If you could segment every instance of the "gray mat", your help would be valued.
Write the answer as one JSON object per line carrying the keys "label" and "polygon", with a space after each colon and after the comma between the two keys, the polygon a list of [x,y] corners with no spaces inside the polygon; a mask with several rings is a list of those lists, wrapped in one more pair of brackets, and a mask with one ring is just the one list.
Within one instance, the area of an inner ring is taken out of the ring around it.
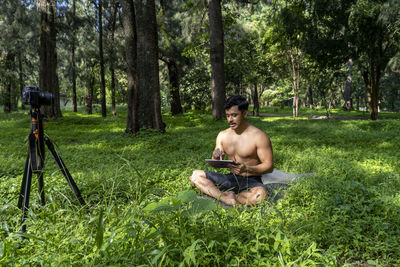
{"label": "gray mat", "polygon": [[313,175],[315,174],[313,173],[297,174],[293,174],[274,169],[273,172],[264,174],[261,177],[263,184],[292,184],[296,183],[302,178],[306,176]]}
{"label": "gray mat", "polygon": [[[292,184],[299,182],[302,178],[307,176],[314,175],[314,173],[294,174],[289,173],[274,169],[272,173],[263,174],[261,178],[264,185],[268,193],[268,199],[275,201],[284,198],[284,194],[286,189]],[[231,207],[225,204],[218,200],[206,195],[198,196],[198,198],[208,199],[214,202],[219,205],[225,209]],[[246,207],[243,208],[247,209]]]}
{"label": "gray mat", "polygon": [[314,175],[314,173],[294,174],[289,173],[274,169],[272,173],[263,174],[261,178],[263,183],[265,186],[268,193],[268,198],[273,201],[276,201],[280,199],[284,198],[285,191],[289,186],[298,182],[304,177],[311,175]]}

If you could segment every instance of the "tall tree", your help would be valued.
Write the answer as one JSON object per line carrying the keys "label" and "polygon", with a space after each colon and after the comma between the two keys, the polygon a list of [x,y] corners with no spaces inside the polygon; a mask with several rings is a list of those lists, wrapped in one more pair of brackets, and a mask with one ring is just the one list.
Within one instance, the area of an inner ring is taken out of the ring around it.
{"label": "tall tree", "polygon": [[59,86],[57,72],[56,30],[56,14],[57,4],[56,0],[39,0],[39,7],[41,19],[40,30],[40,39],[39,37],[40,46],[39,51],[40,59],[39,82],[41,91],[51,92],[55,96],[52,105],[43,107],[44,115],[50,117],[57,118],[62,116],[60,105]]}
{"label": "tall tree", "polygon": [[[18,70],[19,70],[18,74],[18,78],[19,90],[21,96],[24,86],[23,68],[23,64],[22,53],[19,49],[18,54]],[[24,111],[25,108],[25,105],[21,100],[21,107]]]}
{"label": "tall tree", "polygon": [[301,1],[294,1],[289,4],[285,4],[282,8],[279,14],[278,25],[280,22],[280,37],[278,38],[281,48],[284,50],[290,64],[291,81],[293,93],[293,116],[298,118],[299,105],[300,83],[301,76],[300,75],[300,71],[303,64],[303,59],[304,57],[302,47],[303,34],[305,25],[305,18],[307,7],[305,3]]}
{"label": "tall tree", "polygon": [[221,4],[220,0],[208,0],[208,10],[210,29],[210,51],[211,73],[212,104],[212,114],[216,120],[223,118],[224,114],[224,105],[226,96],[225,87],[224,59],[224,36],[222,19]]}
{"label": "tall tree", "polygon": [[168,71],[169,83],[170,90],[171,94],[171,114],[174,115],[181,114],[183,111],[181,103],[180,96],[179,73],[177,64],[175,59],[173,58],[165,57],[161,57],[161,60],[163,60],[167,66]]}
{"label": "tall tree", "polygon": [[[10,113],[12,108],[12,91],[13,91],[15,76],[14,78],[15,68],[15,57],[16,51],[15,47],[16,43],[12,40],[18,39],[15,33],[19,30],[15,26],[15,22],[14,15],[16,12],[17,8],[10,3],[9,1],[5,1],[5,3],[1,3],[0,8],[1,8],[0,15],[0,29],[2,33],[0,39],[1,48],[0,53],[0,86],[3,86],[1,93],[0,98],[4,113]],[[7,24],[7,27],[2,26]]]}
{"label": "tall tree", "polygon": [[13,51],[9,51],[6,56],[5,60],[5,69],[6,69],[3,93],[3,109],[4,113],[10,113],[12,108],[12,96],[11,98],[12,88],[13,88],[15,83],[14,82],[13,72],[12,70],[14,69],[13,65],[15,65],[15,55]]}
{"label": "tall tree", "polygon": [[100,80],[101,90],[100,88],[101,96],[101,109],[102,117],[106,117],[107,113],[106,106],[106,97],[105,78],[104,61],[103,40],[103,24],[102,22],[103,0],[99,0],[98,3],[98,18],[99,38],[99,49],[100,69]]}
{"label": "tall tree", "polygon": [[73,111],[77,113],[77,103],[76,82],[76,59],[75,55],[76,41],[76,0],[73,0],[72,5],[72,23],[71,50],[71,58],[72,78],[72,93]]}
{"label": "tall tree", "polygon": [[344,100],[343,109],[349,111],[353,109],[352,98],[352,67],[353,63],[352,59],[349,59],[346,70],[347,70],[347,78],[345,83],[344,94]]}
{"label": "tall tree", "polygon": [[371,120],[376,120],[378,116],[380,96],[380,81],[383,75],[382,74],[390,59],[399,51],[398,44],[400,40],[398,30],[393,27],[398,14],[385,13],[386,8],[398,9],[398,3],[392,2],[387,3],[388,6],[384,3],[373,1],[359,1],[351,7],[349,21],[349,25],[351,44],[356,48],[355,51],[358,59],[357,63],[361,72],[366,86],[370,116]]}
{"label": "tall tree", "polygon": [[119,6],[118,2],[113,2],[112,9],[112,14],[110,23],[111,25],[111,37],[110,58],[110,63],[111,85],[111,95],[112,111],[112,115],[116,117],[116,104],[115,93],[116,89],[115,76],[115,64],[116,60],[115,56],[116,56],[114,45],[115,47],[115,39],[116,23]]}
{"label": "tall tree", "polygon": [[127,68],[127,80],[128,100],[127,98],[128,105],[127,118],[126,133],[136,133],[139,129],[137,117],[137,96],[138,96],[136,83],[137,79],[137,74],[136,70],[137,62],[137,39],[136,28],[135,9],[134,4],[132,0],[121,0],[123,17],[123,25],[125,36],[125,53]]}
{"label": "tall tree", "polygon": [[[81,95],[78,99],[84,100],[87,114],[93,114],[93,104],[99,103],[99,92],[98,88],[100,87],[99,62],[99,34],[97,24],[98,26],[98,7],[93,8],[93,2],[85,1],[87,2],[76,1],[76,14],[75,19],[76,41],[80,44],[76,48],[77,78],[77,95]],[[64,43],[70,44],[68,40]],[[68,75],[71,75],[71,72],[67,72]]]}
{"label": "tall tree", "polygon": [[164,131],[166,125],[162,122],[161,111],[161,103],[159,79],[158,48],[157,19],[156,21],[155,0],[141,0],[135,2],[135,12],[137,39],[137,65],[136,69],[137,75],[137,116],[139,129],[143,127],[147,127]]}
{"label": "tall tree", "polygon": [[89,68],[89,73],[86,78],[86,97],[85,95],[86,101],[86,113],[88,114],[92,114],[93,112],[93,105],[92,107],[93,102],[94,88],[96,80],[96,73],[95,75],[96,66],[94,62],[89,61],[87,64],[88,70]]}
{"label": "tall tree", "polygon": [[307,95],[309,102],[308,100],[309,108],[313,109],[314,103],[313,94],[313,90],[311,85],[309,85]]}
{"label": "tall tree", "polygon": [[171,89],[171,111],[172,115],[175,115],[183,113],[182,107],[180,99],[180,98],[179,75],[177,63],[176,64],[175,60],[171,60],[167,62],[167,66],[169,75],[169,81]]}
{"label": "tall tree", "polygon": [[160,23],[160,36],[159,40],[160,59],[165,62],[168,70],[169,85],[168,87],[170,94],[170,103],[172,116],[183,112],[180,95],[180,82],[182,67],[186,63],[182,55],[184,48],[188,43],[182,29],[184,22],[182,22],[183,11],[182,6],[183,4],[179,1],[160,1],[161,7],[160,11],[159,11],[161,19],[159,19]]}
{"label": "tall tree", "polygon": [[253,105],[253,115],[255,116],[259,116],[259,95],[258,84],[256,83],[254,83],[253,94],[252,93]]}

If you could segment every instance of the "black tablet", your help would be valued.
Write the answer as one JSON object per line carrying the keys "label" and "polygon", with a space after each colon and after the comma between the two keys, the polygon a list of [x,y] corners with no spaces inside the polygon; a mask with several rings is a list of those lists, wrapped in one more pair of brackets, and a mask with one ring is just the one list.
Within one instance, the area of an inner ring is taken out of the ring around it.
{"label": "black tablet", "polygon": [[217,160],[209,159],[205,159],[206,162],[215,168],[229,168],[228,165],[230,164],[234,164],[234,165],[238,164],[234,161],[230,160]]}

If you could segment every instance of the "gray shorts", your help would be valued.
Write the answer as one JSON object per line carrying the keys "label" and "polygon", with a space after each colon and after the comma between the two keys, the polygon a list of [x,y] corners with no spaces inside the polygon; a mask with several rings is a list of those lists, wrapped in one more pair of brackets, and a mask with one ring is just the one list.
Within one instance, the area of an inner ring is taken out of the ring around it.
{"label": "gray shorts", "polygon": [[233,191],[237,194],[248,189],[260,186],[266,188],[264,184],[263,184],[261,180],[261,176],[243,176],[232,174],[233,173],[225,174],[218,173],[206,171],[205,170],[206,178],[210,180],[222,191]]}
{"label": "gray shorts", "polygon": [[245,176],[235,175],[231,173],[229,174],[222,174],[213,172],[205,171],[206,178],[210,180],[222,191],[233,191],[237,194],[252,188],[260,186],[266,189],[268,198],[275,201],[283,197],[285,190],[290,186],[287,184],[278,183],[274,184],[263,184],[260,176]]}

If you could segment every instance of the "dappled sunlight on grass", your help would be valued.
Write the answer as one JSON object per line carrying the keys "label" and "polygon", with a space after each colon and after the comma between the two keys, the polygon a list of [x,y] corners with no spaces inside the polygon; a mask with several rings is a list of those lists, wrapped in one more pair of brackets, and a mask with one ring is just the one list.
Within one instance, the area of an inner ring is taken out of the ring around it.
{"label": "dappled sunlight on grass", "polygon": [[[333,116],[357,117],[365,118],[369,119],[370,115],[369,112],[353,110],[349,111],[344,111],[342,108],[330,109],[330,115]],[[288,115],[292,116],[294,110],[290,107],[283,107],[285,108],[277,107],[260,107],[260,112],[263,113],[279,114],[284,115]],[[300,107],[299,112],[299,116],[308,115],[326,116],[327,112],[325,108],[321,107],[312,109]],[[389,112],[381,111],[378,116],[379,119],[400,119],[400,113],[393,112]],[[252,110],[252,108],[249,109]]]}
{"label": "dappled sunlight on grass", "polygon": [[400,171],[393,166],[393,162],[388,162],[384,160],[368,159],[366,159],[366,160],[362,162],[358,162],[358,166],[363,168],[368,175],[373,175],[377,173],[381,173],[383,172],[388,173],[392,173],[396,172]]}

